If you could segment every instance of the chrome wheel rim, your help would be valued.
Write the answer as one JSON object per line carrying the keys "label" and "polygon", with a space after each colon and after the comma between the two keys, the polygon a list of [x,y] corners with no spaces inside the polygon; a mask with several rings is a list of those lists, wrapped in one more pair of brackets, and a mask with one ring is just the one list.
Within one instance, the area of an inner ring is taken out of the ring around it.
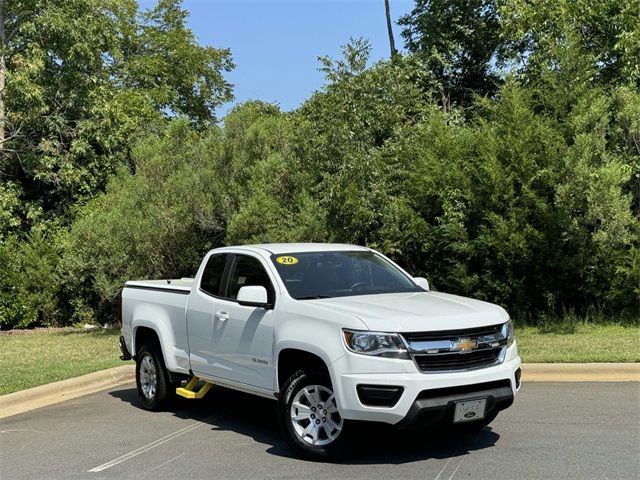
{"label": "chrome wheel rim", "polygon": [[155,395],[157,386],[157,370],[153,358],[148,353],[141,359],[140,371],[139,375],[141,388],[143,395],[149,400],[153,399]]}
{"label": "chrome wheel rim", "polygon": [[310,385],[300,390],[295,396],[291,404],[290,411],[291,422],[295,432],[305,443],[316,446],[324,446],[336,440],[343,428],[343,420],[338,411],[333,392],[328,388],[321,385]]}

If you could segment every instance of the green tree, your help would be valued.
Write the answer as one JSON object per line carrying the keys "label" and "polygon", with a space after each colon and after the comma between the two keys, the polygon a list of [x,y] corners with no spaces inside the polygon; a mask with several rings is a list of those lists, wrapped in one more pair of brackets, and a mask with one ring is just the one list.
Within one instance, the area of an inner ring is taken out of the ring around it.
{"label": "green tree", "polygon": [[385,212],[396,203],[390,202],[392,195],[400,189],[404,166],[400,160],[385,154],[387,146],[403,136],[405,129],[419,120],[423,110],[425,94],[418,84],[422,71],[412,58],[397,57],[392,61],[380,62],[364,71],[370,49],[368,43],[357,40],[343,47],[343,58],[337,60],[321,57],[321,63],[327,79],[327,84],[323,91],[314,93],[298,112],[304,122],[307,133],[299,141],[303,168],[311,170],[315,177],[312,184],[316,185],[314,194],[326,212],[331,240],[359,243],[371,243],[384,218],[395,218]]}
{"label": "green tree", "polygon": [[592,79],[604,84],[631,84],[640,89],[640,2],[636,0],[542,0],[534,2],[523,0],[499,0],[502,39],[501,56],[503,60],[513,62],[524,73],[523,78],[528,80],[544,69],[554,68],[563,49],[572,48],[574,56],[579,51],[589,62],[593,71]]}
{"label": "green tree", "polygon": [[229,189],[233,210],[230,215],[227,229],[226,242],[230,244],[284,241],[322,241],[327,239],[326,213],[313,197],[315,173],[309,169],[300,149],[301,139],[307,137],[304,120],[297,116],[280,112],[276,106],[262,102],[250,101],[236,107],[225,117],[224,136],[226,148],[226,167],[229,174]]}
{"label": "green tree", "polygon": [[155,7],[139,15],[137,19],[137,31],[126,30],[120,64],[122,85],[130,91],[147,97],[156,111],[161,112],[169,116],[179,115],[190,119],[196,127],[206,127],[216,121],[215,110],[219,105],[232,100],[232,87],[222,74],[234,68],[229,50],[199,45],[195,36],[186,24],[188,12],[181,7],[182,0],[159,0]]}
{"label": "green tree", "polygon": [[139,13],[135,0],[18,0],[4,4],[4,41],[1,50],[7,66],[0,73],[0,78],[6,75],[6,89],[2,92],[6,116],[3,122],[5,137],[0,156],[0,173],[22,205],[14,213],[20,221],[12,226],[24,231],[42,220],[66,223],[72,218],[75,206],[103,190],[108,179],[120,165],[128,164],[132,139],[147,127],[177,114],[187,117],[202,128],[215,120],[214,108],[231,97],[231,88],[221,74],[232,67],[229,51],[200,46],[185,25],[186,14],[178,0],[163,0],[149,12]]}
{"label": "green tree", "polygon": [[221,133],[216,126],[203,133],[192,129],[186,119],[179,119],[171,122],[165,130],[142,140],[133,150],[132,155],[135,166],[135,175],[123,169],[110,181],[106,192],[80,208],[78,218],[64,241],[64,254],[60,268],[64,286],[62,294],[71,312],[70,318],[76,321],[85,321],[110,316],[114,298],[126,280],[134,278],[171,278],[194,275],[204,252],[221,244],[226,230],[226,180],[220,174],[220,165],[223,155]]}
{"label": "green tree", "polygon": [[432,78],[432,87],[438,92],[441,105],[447,110],[452,104],[467,106],[472,103],[473,95],[492,95],[496,90],[498,79],[492,63],[500,45],[500,28],[496,0],[417,0],[412,12],[402,17],[398,23],[404,27],[402,34],[409,52],[419,55]]}

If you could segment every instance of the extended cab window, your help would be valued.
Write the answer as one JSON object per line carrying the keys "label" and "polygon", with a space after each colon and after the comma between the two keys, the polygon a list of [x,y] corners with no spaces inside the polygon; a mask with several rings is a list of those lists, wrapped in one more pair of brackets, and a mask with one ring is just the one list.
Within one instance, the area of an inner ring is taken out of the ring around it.
{"label": "extended cab window", "polygon": [[273,303],[275,299],[275,293],[269,277],[265,269],[260,261],[253,257],[245,255],[236,255],[234,264],[231,272],[226,296],[231,299],[236,300],[239,289],[244,286],[263,286],[267,291],[269,303]]}
{"label": "extended cab window", "polygon": [[205,267],[202,277],[200,287],[205,292],[216,296],[220,296],[220,289],[227,259],[227,254],[217,254],[210,257]]}

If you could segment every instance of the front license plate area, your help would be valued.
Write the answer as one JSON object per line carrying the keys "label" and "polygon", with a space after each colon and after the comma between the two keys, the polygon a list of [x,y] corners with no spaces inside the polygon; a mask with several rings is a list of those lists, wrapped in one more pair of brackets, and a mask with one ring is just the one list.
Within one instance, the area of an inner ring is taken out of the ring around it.
{"label": "front license plate area", "polygon": [[485,418],[486,404],[486,399],[478,399],[476,400],[461,401],[455,403],[454,423],[460,423],[478,420]]}

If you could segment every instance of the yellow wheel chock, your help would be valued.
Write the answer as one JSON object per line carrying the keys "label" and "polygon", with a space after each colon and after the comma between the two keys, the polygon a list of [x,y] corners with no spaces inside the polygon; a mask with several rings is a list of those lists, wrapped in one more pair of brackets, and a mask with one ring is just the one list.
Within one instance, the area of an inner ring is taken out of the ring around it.
{"label": "yellow wheel chock", "polygon": [[213,384],[206,382],[204,384],[199,390],[195,391],[194,390],[200,380],[197,376],[193,376],[184,387],[176,388],[176,394],[188,399],[200,399],[209,391]]}

